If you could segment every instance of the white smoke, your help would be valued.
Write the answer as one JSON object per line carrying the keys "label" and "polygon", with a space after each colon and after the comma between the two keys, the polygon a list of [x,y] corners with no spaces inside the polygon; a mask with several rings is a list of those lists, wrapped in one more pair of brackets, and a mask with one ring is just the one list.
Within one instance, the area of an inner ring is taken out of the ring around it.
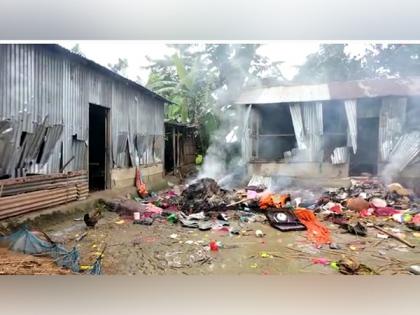
{"label": "white smoke", "polygon": [[246,175],[247,157],[248,148],[244,148],[247,144],[247,139],[248,123],[251,110],[250,106],[246,111],[238,106],[231,106],[225,109],[220,117],[221,122],[220,126],[212,136],[209,147],[206,153],[203,164],[198,175],[198,179],[208,177],[215,179],[222,187],[230,188],[239,181]]}

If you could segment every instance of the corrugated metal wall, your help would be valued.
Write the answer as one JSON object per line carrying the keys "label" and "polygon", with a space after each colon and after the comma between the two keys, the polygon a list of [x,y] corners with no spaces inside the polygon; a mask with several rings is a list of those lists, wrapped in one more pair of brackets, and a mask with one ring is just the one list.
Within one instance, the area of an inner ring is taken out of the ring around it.
{"label": "corrugated metal wall", "polygon": [[[20,120],[23,132],[34,133],[34,127],[43,122],[46,116],[48,126],[63,125],[63,131],[60,140],[54,147],[47,163],[42,167],[32,166],[46,173],[57,172],[59,167],[61,155],[61,140],[63,144],[63,164],[67,161],[76,153],[76,158],[67,166],[66,170],[76,170],[87,167],[87,150],[83,148],[85,141],[88,145],[89,125],[89,103],[103,106],[110,109],[111,123],[111,138],[113,158],[115,163],[117,154],[117,140],[120,133],[125,132],[129,133],[130,149],[135,157],[136,151],[135,143],[137,135],[153,135],[153,139],[163,139],[164,131],[164,107],[162,101],[144,93],[142,89],[136,87],[96,69],[87,62],[81,62],[76,58],[69,58],[61,53],[47,48],[43,45],[4,44],[0,46],[0,120]],[[157,159],[136,160],[144,165]],[[147,150],[152,151],[149,145]]]}

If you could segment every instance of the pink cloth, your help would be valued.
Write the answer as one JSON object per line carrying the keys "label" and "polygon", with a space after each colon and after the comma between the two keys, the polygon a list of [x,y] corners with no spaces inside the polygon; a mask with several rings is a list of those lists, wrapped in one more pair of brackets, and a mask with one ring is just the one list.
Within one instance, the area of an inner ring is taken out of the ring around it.
{"label": "pink cloth", "polygon": [[400,211],[395,209],[391,207],[380,207],[375,209],[374,214],[378,216],[390,216],[394,214],[399,214],[400,212]]}
{"label": "pink cloth", "polygon": [[247,199],[255,199],[257,196],[257,192],[252,190],[248,190],[247,193]]}
{"label": "pink cloth", "polygon": [[330,261],[328,259],[324,258],[312,258],[312,263],[315,264],[320,264],[326,266],[324,265],[329,265]]}

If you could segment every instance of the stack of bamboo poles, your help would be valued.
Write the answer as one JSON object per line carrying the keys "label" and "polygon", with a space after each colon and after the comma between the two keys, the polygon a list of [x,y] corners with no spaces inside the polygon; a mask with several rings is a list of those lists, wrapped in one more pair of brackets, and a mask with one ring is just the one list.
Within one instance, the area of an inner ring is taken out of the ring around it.
{"label": "stack of bamboo poles", "polygon": [[88,195],[88,179],[86,170],[64,174],[41,175],[10,179],[0,180],[0,219],[3,219],[30,212],[35,211],[78,200],[86,199]]}

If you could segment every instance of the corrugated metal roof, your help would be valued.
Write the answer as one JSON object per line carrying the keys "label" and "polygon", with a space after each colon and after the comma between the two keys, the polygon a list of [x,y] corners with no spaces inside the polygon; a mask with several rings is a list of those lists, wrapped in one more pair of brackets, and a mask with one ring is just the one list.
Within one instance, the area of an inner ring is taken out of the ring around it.
{"label": "corrugated metal roof", "polygon": [[[59,45],[55,44],[38,44],[45,46],[53,51],[57,52],[62,53],[84,65],[90,66],[104,73],[109,76],[111,76],[116,79],[135,88],[140,89],[144,92],[149,95],[157,98],[164,102],[168,103],[172,103],[172,102],[158,94],[140,84],[120,75],[120,74],[114,72],[106,67],[103,66],[90,59],[74,53],[67,49]],[[93,87],[92,85],[89,87]]]}
{"label": "corrugated metal roof", "polygon": [[335,100],[341,100],[373,97],[394,96],[420,95],[420,77],[408,77],[406,78],[360,80],[356,81],[334,82],[324,84],[314,85],[281,86],[273,87],[261,88],[243,91],[235,103],[238,104],[258,104],[281,103],[304,102]]}

